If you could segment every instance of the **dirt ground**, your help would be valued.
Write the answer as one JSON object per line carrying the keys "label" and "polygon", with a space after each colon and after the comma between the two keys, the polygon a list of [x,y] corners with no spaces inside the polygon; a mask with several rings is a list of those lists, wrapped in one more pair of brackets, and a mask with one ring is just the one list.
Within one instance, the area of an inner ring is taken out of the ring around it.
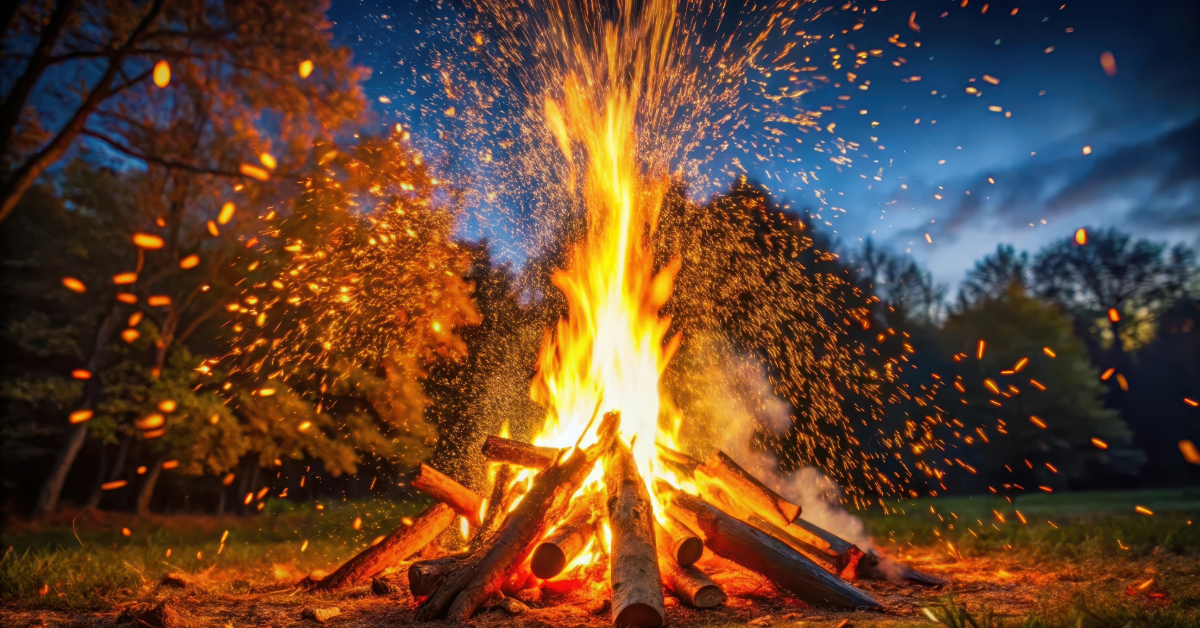
{"label": "dirt ground", "polygon": [[[898,582],[860,581],[856,584],[883,602],[883,611],[853,612],[811,607],[791,596],[771,591],[744,592],[717,609],[699,611],[682,605],[672,597],[667,598],[667,623],[674,626],[896,626],[933,623],[923,609],[945,603],[949,594],[973,613],[989,611],[999,617],[1023,618],[1083,596],[1101,594],[1141,597],[1146,605],[1170,604],[1170,597],[1153,584],[1139,590],[1136,586],[1163,576],[1195,574],[1194,558],[1169,554],[1117,561],[1096,559],[1034,561],[1013,551],[957,560],[941,548],[914,549],[905,556],[907,564],[950,581],[945,587],[928,587]],[[218,573],[196,574],[183,583],[147,582],[141,602],[128,603],[105,612],[70,612],[0,608],[0,626],[180,626],[255,627],[312,626],[318,623],[311,610],[337,608],[341,612],[322,623],[350,627],[411,624],[414,605],[402,570],[386,579],[394,585],[392,593],[376,594],[369,584],[335,594],[318,594],[273,582],[235,582],[245,593],[228,593],[231,584]],[[610,614],[600,601],[575,592],[545,599],[541,607],[531,604],[527,613],[515,616],[497,607],[478,614],[469,624],[477,628],[519,626],[523,628],[610,626]],[[165,603],[156,613],[146,610]]]}

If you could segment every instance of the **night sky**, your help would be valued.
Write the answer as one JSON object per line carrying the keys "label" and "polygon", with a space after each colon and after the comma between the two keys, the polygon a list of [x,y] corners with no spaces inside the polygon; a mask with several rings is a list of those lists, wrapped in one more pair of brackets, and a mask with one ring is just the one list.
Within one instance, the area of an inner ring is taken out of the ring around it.
{"label": "night sky", "polygon": [[[1105,1],[1029,2],[962,0],[859,1],[860,8],[876,7],[860,30],[842,34],[856,16],[832,11],[804,28],[826,38],[802,52],[829,82],[800,99],[806,109],[831,106],[820,124],[836,123],[836,133],[797,135],[791,162],[740,158],[749,179],[769,187],[781,202],[808,213],[849,255],[868,236],[899,253],[909,252],[941,281],[954,286],[976,259],[1006,242],[1031,251],[1080,227],[1116,227],[1149,239],[1198,243],[1200,219],[1200,11],[1191,0],[1145,3]],[[422,105],[437,94],[438,85],[415,80],[436,62],[435,48],[453,45],[446,36],[465,10],[451,2],[367,2],[339,2],[330,13],[337,39],[354,47],[357,61],[373,68],[367,91],[383,124],[403,120],[435,152],[439,109]],[[472,219],[463,224],[464,237],[491,239],[503,256],[520,262],[529,248],[509,233]],[[854,85],[830,65],[833,54],[849,55],[849,46],[884,51],[856,72]],[[811,149],[833,135],[861,145],[846,164],[830,163],[830,153]],[[1108,50],[1116,61],[1116,75],[1106,73],[1099,59]],[[743,101],[753,104],[762,96],[747,88]],[[797,175],[802,168],[820,179],[806,182]],[[895,34],[908,45],[902,49],[886,40]],[[729,170],[728,161],[713,164],[714,171]],[[913,10],[919,34],[907,26]]]}

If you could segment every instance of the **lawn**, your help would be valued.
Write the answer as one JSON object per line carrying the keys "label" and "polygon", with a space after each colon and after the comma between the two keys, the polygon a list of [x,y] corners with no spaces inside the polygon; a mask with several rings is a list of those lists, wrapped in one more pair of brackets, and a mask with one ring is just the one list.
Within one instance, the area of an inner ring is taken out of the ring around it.
{"label": "lawn", "polygon": [[[701,623],[707,625],[833,626],[847,618],[857,626],[933,625],[934,620],[949,626],[1200,626],[1200,489],[1146,492],[1041,494],[1018,497],[1011,504],[1004,498],[919,499],[861,513],[876,543],[888,554],[916,568],[950,578],[953,584],[939,591],[886,581],[860,583],[885,603],[887,613],[847,613],[806,608],[798,611],[783,601],[731,601],[727,610],[707,615],[669,609],[672,623]],[[327,572],[421,509],[424,504],[382,501],[299,504],[275,499],[256,517],[165,516],[142,519],[118,513],[86,513],[40,526],[13,520],[6,527],[0,570],[0,625],[23,625],[41,617],[49,625],[83,617],[111,620],[132,603],[170,600],[200,625],[303,625],[302,608],[339,605],[344,614],[333,621],[352,626],[404,621],[405,600],[375,598],[361,587],[347,593],[315,595],[297,591],[293,585],[306,574]],[[606,624],[607,618],[582,615],[541,619],[551,624]],[[182,589],[162,585],[164,574],[183,574],[188,584]],[[513,623],[498,611],[479,618],[483,625]],[[537,610],[522,622],[536,624]],[[1154,514],[1139,514],[1137,505]]]}

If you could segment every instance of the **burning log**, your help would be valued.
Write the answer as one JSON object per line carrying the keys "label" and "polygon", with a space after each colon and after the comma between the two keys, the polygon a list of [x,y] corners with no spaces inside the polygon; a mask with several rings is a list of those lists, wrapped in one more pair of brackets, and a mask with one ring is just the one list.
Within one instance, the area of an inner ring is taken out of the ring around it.
{"label": "burning log", "polygon": [[493,530],[503,512],[502,505],[508,492],[508,486],[513,478],[513,466],[508,464],[502,464],[496,474],[483,521],[480,527],[480,532],[475,538],[476,540],[484,538]]}
{"label": "burning log", "polygon": [[784,542],[809,558],[825,566],[830,572],[850,580],[860,577],[859,564],[864,554],[855,546],[803,520],[798,520],[786,528],[782,528],[752,514],[748,523]]}
{"label": "burning log", "polygon": [[572,497],[595,464],[609,449],[616,437],[619,415],[610,412],[598,427],[599,441],[585,450],[574,450],[566,460],[556,461],[537,475],[529,492],[514,511],[510,513],[497,533],[465,560],[463,566],[445,579],[417,610],[414,616],[415,621],[429,621],[446,612],[451,620],[464,621],[499,590],[515,569],[521,565],[533,550],[533,544],[543,536],[546,529],[562,517]]}
{"label": "burning log", "polygon": [[604,482],[608,493],[607,507],[609,524],[612,532],[610,563],[610,575],[613,625],[618,626],[660,626],[664,623],[665,611],[655,538],[653,506],[630,450],[619,440],[605,466]]}
{"label": "burning log", "polygon": [[317,583],[315,588],[322,590],[335,590],[370,578],[404,560],[425,546],[453,523],[455,515],[454,510],[446,504],[438,502],[430,506],[408,526],[402,527],[377,544],[373,545],[349,560],[334,572]]}
{"label": "burning log", "polygon": [[467,558],[467,554],[454,554],[429,560],[415,562],[409,567],[408,576],[410,592],[414,598],[419,598],[429,596],[445,578],[445,577],[459,569]]}
{"label": "burning log", "polygon": [[568,563],[582,552],[589,541],[594,537],[596,529],[595,521],[602,507],[601,493],[598,491],[573,502],[564,521],[535,550],[531,559],[531,570],[534,575],[542,579],[551,578],[561,573]]}
{"label": "burning log", "polygon": [[701,558],[704,548],[703,541],[684,525],[669,515],[666,515],[660,525],[656,525],[656,540],[661,554],[665,553],[677,564],[682,567],[691,566]]}
{"label": "burning log", "polygon": [[481,524],[482,499],[475,493],[444,474],[423,463],[418,474],[412,481],[412,486],[449,505],[456,512],[467,519],[473,527],[479,528]]}
{"label": "burning log", "polygon": [[715,553],[769,578],[776,584],[792,592],[805,602],[816,605],[830,605],[848,608],[880,608],[880,603],[867,594],[827,571],[784,542],[707,504],[698,498],[673,489],[663,481],[655,485],[669,500],[669,512],[693,519],[707,547]]}
{"label": "burning log", "polygon": [[482,447],[482,452],[486,460],[493,462],[503,462],[541,470],[554,462],[560,450],[550,447],[542,447],[498,436],[489,436]]}
{"label": "burning log", "polygon": [[801,508],[782,497],[745,470],[726,454],[720,451],[714,451],[704,464],[692,457],[658,444],[658,453],[661,459],[688,470],[696,476],[703,490],[719,487],[723,500],[746,509],[778,526],[788,526],[800,515]]}
{"label": "burning log", "polygon": [[727,597],[723,590],[699,568],[691,564],[685,565],[679,564],[673,555],[672,537],[664,525],[655,524],[658,552],[658,564],[662,578],[662,584],[678,598],[692,607],[702,609],[715,607],[724,603]]}

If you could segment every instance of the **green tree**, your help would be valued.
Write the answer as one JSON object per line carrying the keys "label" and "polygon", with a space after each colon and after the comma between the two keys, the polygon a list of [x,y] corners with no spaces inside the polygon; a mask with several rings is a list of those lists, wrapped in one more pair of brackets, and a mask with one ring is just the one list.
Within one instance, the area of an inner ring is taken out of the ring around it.
{"label": "green tree", "polygon": [[[1031,297],[1015,282],[1002,294],[984,297],[948,318],[943,329],[943,343],[956,362],[955,386],[963,386],[962,406],[943,400],[950,417],[930,416],[909,426],[917,437],[925,433],[923,471],[929,474],[951,471],[942,463],[960,467],[952,473],[964,473],[968,466],[992,487],[1036,489],[1037,485],[1063,489],[1080,480],[1111,474],[1134,475],[1145,461],[1143,452],[1130,448],[1132,434],[1117,411],[1103,408],[1103,388],[1081,342],[1074,336],[1070,319],[1053,306]],[[934,434],[938,425],[952,434],[952,439],[940,444]],[[979,359],[979,342],[983,341],[983,358]]]}
{"label": "green tree", "polygon": [[1108,347],[1117,352],[1135,350],[1153,340],[1157,318],[1181,299],[1194,292],[1197,274],[1194,253],[1182,244],[1168,249],[1166,244],[1133,238],[1113,228],[1088,233],[1086,244],[1080,245],[1072,238],[1066,238],[1049,245],[1038,254],[1033,265],[1033,292],[1061,305],[1064,310],[1074,316],[1081,335],[1089,341],[1095,354]]}

